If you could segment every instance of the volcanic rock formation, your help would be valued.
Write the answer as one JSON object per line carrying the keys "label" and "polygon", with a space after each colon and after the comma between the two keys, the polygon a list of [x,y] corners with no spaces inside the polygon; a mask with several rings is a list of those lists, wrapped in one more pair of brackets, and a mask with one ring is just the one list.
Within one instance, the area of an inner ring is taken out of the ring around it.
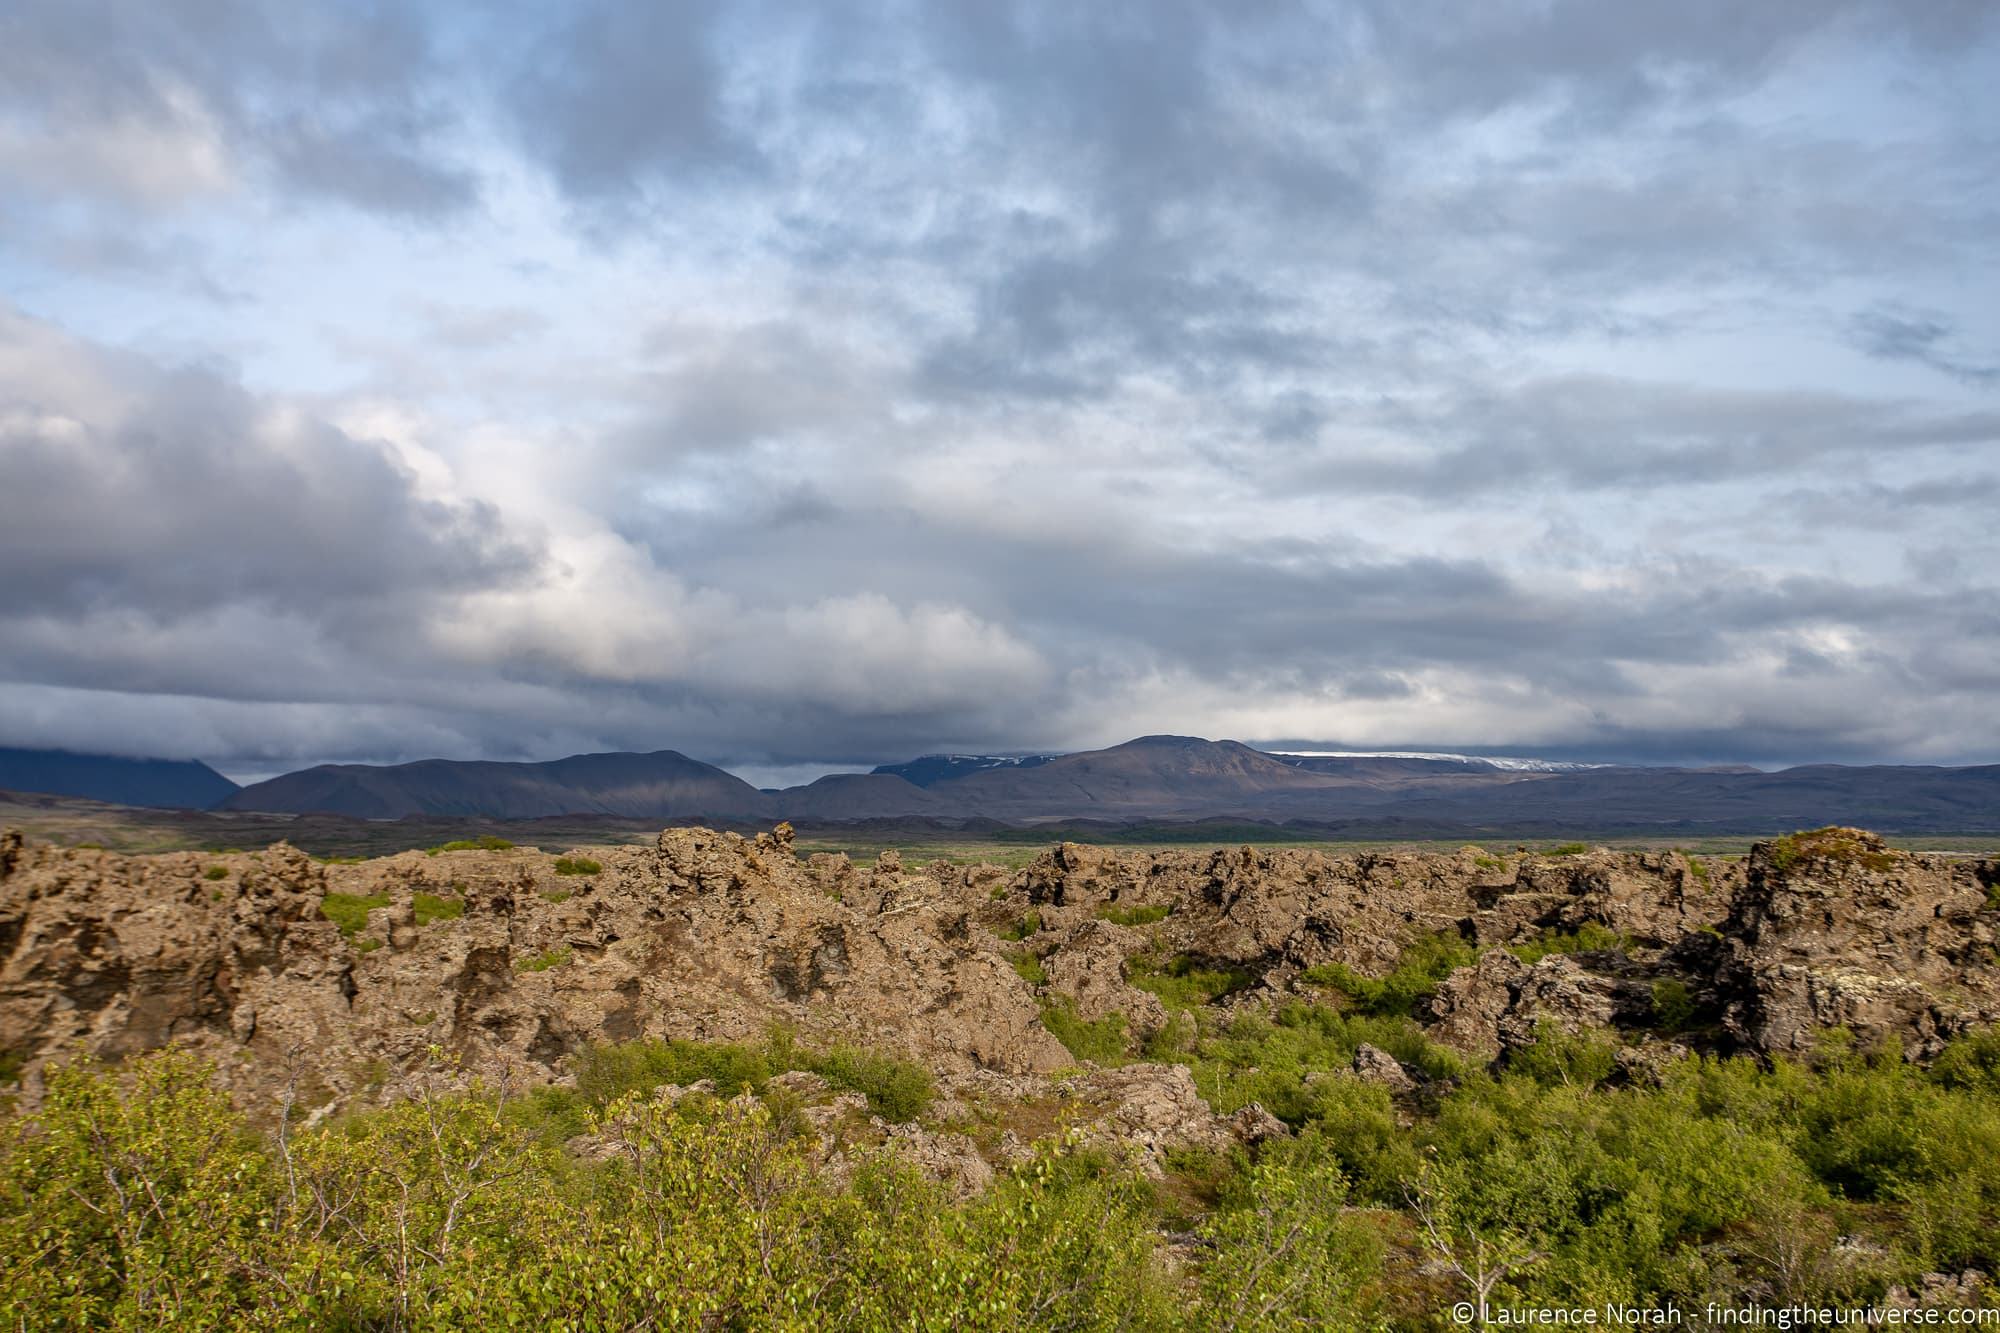
{"label": "volcanic rock formation", "polygon": [[[1088,1020],[1119,1014],[1135,1044],[1176,1017],[1162,990],[1133,983],[1192,969],[1233,980],[1211,1002],[1219,1016],[1303,996],[1332,1001],[1322,964],[1380,977],[1418,940],[1441,932],[1477,959],[1441,978],[1416,1010],[1430,1037],[1478,1060],[1503,1060],[1553,1027],[1756,1052],[1798,1052],[1835,1024],[1869,1043],[1893,1037],[1922,1059],[1953,1034],[2000,1017],[2000,968],[1994,967],[2000,861],[1894,852],[1867,833],[1835,829],[1759,845],[1746,862],[1603,850],[1566,855],[1231,849],[1123,852],[1065,843],[1022,869],[796,855],[784,828],[753,838],[696,828],[668,828],[653,847],[593,850],[599,868],[525,849],[403,854],[355,865],[324,865],[281,843],[259,853],[128,856],[0,839],[0,1037],[33,1101],[43,1061],[80,1049],[115,1058],[177,1041],[218,1057],[223,1080],[248,1092],[294,1085],[321,1108],[401,1093],[440,1049],[489,1079],[519,1086],[563,1079],[566,1057],[586,1043],[647,1037],[754,1038],[783,1023],[805,1043],[848,1043],[917,1059],[939,1074],[947,1098],[1057,1096],[1050,1074],[1077,1063],[1043,1022],[1053,1006]],[[1060,1093],[1116,1116],[1141,1103],[1136,1139],[1201,1141],[1226,1132],[1172,1066],[1100,1071]],[[1604,943],[1525,960],[1505,948],[1590,930]],[[1370,1047],[1355,1072],[1406,1093],[1413,1075]],[[1671,1031],[1662,1030],[1662,994],[1679,997]],[[1271,1133],[1257,1112],[1236,1133]]]}

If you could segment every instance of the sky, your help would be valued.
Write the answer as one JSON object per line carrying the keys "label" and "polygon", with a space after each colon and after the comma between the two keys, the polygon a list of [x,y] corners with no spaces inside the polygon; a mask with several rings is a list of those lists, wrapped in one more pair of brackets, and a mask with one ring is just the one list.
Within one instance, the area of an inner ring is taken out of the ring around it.
{"label": "sky", "polygon": [[257,3],[253,0],[12,0],[0,28],[0,743],[202,758],[241,778],[327,761],[542,757],[671,747],[770,783],[932,751],[1073,750],[1163,731],[1320,748],[1476,750],[1646,762],[1996,762],[2000,740],[2000,5],[1965,1],[1182,3]]}

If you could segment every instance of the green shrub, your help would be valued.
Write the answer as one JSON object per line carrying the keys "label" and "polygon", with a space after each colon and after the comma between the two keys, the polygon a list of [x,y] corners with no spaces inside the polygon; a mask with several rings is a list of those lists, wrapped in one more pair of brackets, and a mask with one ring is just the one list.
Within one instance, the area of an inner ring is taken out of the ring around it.
{"label": "green shrub", "polygon": [[366,925],[368,912],[373,909],[388,906],[392,900],[386,893],[364,895],[337,893],[327,893],[323,898],[320,910],[322,916],[336,924],[343,936],[351,937]]}
{"label": "green shrub", "polygon": [[1579,842],[1571,842],[1550,847],[1543,850],[1542,854],[1551,857],[1567,857],[1585,854],[1590,850],[1586,844]]}
{"label": "green shrub", "polygon": [[[1987,1030],[1954,1041],[1929,1071],[1905,1062],[1892,1042],[1868,1052],[1835,1041],[1812,1063],[1690,1057],[1668,1063],[1648,1085],[1600,1083],[1603,1043],[1546,1030],[1499,1075],[1468,1072],[1406,1020],[1297,1004],[1237,1014],[1221,1031],[1180,1019],[1200,1089],[1219,1112],[1259,1100],[1299,1127],[1254,1152],[1169,1152],[1165,1181],[1148,1183],[1114,1150],[1040,1137],[1030,1160],[967,1201],[891,1159],[850,1152],[837,1176],[784,1105],[730,1099],[782,1068],[815,1068],[892,1115],[921,1115],[929,1084],[913,1065],[846,1049],[805,1053],[780,1032],[761,1045],[661,1041],[590,1047],[574,1056],[575,1088],[439,1091],[451,1070],[440,1060],[412,1099],[305,1123],[266,1104],[236,1108],[205,1065],[175,1050],[134,1057],[118,1069],[47,1066],[42,1102],[0,1126],[0,1328],[431,1329],[501,1327],[1169,1330],[1424,1327],[1469,1291],[1460,1274],[1507,1265],[1491,1296],[1512,1306],[1682,1305],[1724,1297],[1864,1305],[1931,1272],[2000,1271],[2000,1037]],[[1361,1040],[1384,1047],[1434,1080],[1412,1099],[1341,1073]],[[651,1100],[658,1085],[705,1080],[718,1096]],[[562,1145],[587,1133],[592,1151],[571,1157]]]}
{"label": "green shrub", "polygon": [[205,870],[203,877],[210,881],[218,881],[228,878],[229,872],[226,867],[219,865],[212,865]]}
{"label": "green shrub", "polygon": [[492,835],[485,835],[475,839],[455,840],[427,849],[427,854],[433,856],[442,853],[469,851],[503,851],[513,849],[515,844],[507,839]]}
{"label": "green shrub", "polygon": [[742,1092],[762,1092],[773,1075],[790,1069],[818,1073],[834,1087],[861,1093],[877,1116],[899,1122],[915,1119],[928,1107],[934,1093],[930,1072],[912,1061],[841,1045],[819,1053],[802,1050],[786,1034],[776,1034],[761,1047],[738,1043],[711,1043],[680,1039],[591,1044],[571,1056],[577,1092],[586,1105],[600,1110],[630,1094],[645,1095],[664,1085],[689,1086],[706,1080],[714,1083],[717,1095],[726,1098]]}
{"label": "green shrub", "polygon": [[1127,979],[1132,986],[1153,993],[1171,1008],[1185,1008],[1209,1004],[1253,984],[1255,977],[1239,967],[1204,967],[1198,958],[1188,955],[1177,955],[1162,964],[1136,957],[1127,966]]}
{"label": "green shrub", "polygon": [[1225,1193],[1221,1207],[1198,1228],[1200,1263],[1197,1271],[1198,1309],[1236,1314],[1227,1325],[1232,1331],[1358,1328],[1380,1326],[1372,1307],[1381,1297],[1368,1289],[1380,1270],[1384,1246],[1379,1232],[1343,1208],[1348,1186],[1335,1161],[1325,1154],[1295,1153],[1262,1161]]}
{"label": "green shrub", "polygon": [[1326,1006],[1294,1002],[1269,1013],[1242,1013],[1219,1031],[1199,1033],[1188,1052],[1198,1087],[1218,1112],[1228,1114],[1253,1101],[1296,1127],[1320,1116],[1328,1098],[1358,1084],[1331,1075],[1349,1070],[1360,1044],[1372,1044],[1433,1079],[1450,1079],[1465,1072],[1460,1058],[1430,1041],[1410,1018],[1337,1011]]}
{"label": "green shrub", "polygon": [[1686,982],[1673,978],[1662,978],[1655,981],[1651,990],[1655,1025],[1664,1032],[1677,1033],[1685,1031],[1692,1025],[1697,1009]]}
{"label": "green shrub", "polygon": [[1096,1020],[1087,1021],[1081,1018],[1072,999],[1058,995],[1043,1005],[1040,1016],[1044,1025],[1076,1059],[1109,1065],[1123,1062],[1127,1047],[1126,1020],[1122,1014],[1113,1013]]}
{"label": "green shrub", "polygon": [[1042,930],[1042,920],[1039,913],[1032,911],[1023,915],[1018,922],[998,932],[1002,939],[1014,942],[1019,942]]}
{"label": "green shrub", "polygon": [[599,862],[585,857],[564,856],[556,859],[553,866],[555,874],[570,876],[592,876],[601,872],[603,868]]}
{"label": "green shrub", "polygon": [[706,1043],[676,1039],[664,1041],[641,1040],[623,1043],[593,1043],[571,1056],[578,1094],[590,1105],[600,1110],[627,1093],[647,1094],[664,1085],[687,1086],[705,1080],[712,1081],[723,1098],[761,1089],[773,1072],[764,1052],[750,1046],[734,1043]]}
{"label": "green shrub", "polygon": [[1930,1066],[1929,1076],[1933,1081],[1949,1089],[2000,1096],[2000,1029],[1989,1028],[1953,1039]]}
{"label": "green shrub", "polygon": [[1322,964],[1304,971],[1302,979],[1315,984],[1330,985],[1342,992],[1356,1011],[1379,1016],[1408,1016],[1422,1000],[1428,999],[1452,971],[1477,962],[1477,952],[1455,932],[1445,931],[1418,938],[1406,949],[1391,972],[1380,978],[1368,978],[1339,963]]}
{"label": "green shrub", "polygon": [[1595,922],[1585,922],[1574,931],[1568,932],[1545,931],[1532,942],[1508,947],[1522,962],[1531,964],[1551,954],[1569,954],[1587,952],[1605,952],[1626,953],[1635,943],[1630,937]]}
{"label": "green shrub", "polygon": [[1040,959],[1030,951],[1024,949],[1009,953],[1007,956],[1016,973],[1032,985],[1039,986],[1046,983],[1047,975]]}
{"label": "green shrub", "polygon": [[929,1107],[934,1091],[931,1076],[925,1068],[907,1060],[866,1052],[848,1046],[837,1046],[823,1055],[812,1058],[806,1067],[826,1078],[832,1085],[865,1095],[874,1114],[893,1122],[913,1121]]}
{"label": "green shrub", "polygon": [[1615,1045],[1609,1038],[1595,1034],[1567,1034],[1548,1021],[1537,1026],[1535,1043],[1508,1054],[1506,1067],[1511,1072],[1524,1074],[1547,1086],[1556,1085],[1594,1087],[1609,1077],[1617,1067]]}

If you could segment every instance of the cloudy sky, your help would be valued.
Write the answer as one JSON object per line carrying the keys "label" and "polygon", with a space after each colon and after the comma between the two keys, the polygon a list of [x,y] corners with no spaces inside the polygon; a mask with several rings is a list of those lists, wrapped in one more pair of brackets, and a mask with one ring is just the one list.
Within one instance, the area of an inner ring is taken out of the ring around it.
{"label": "cloudy sky", "polygon": [[0,742],[199,756],[242,778],[325,760],[550,757],[587,749],[677,748],[771,781],[935,749],[1079,748],[1150,732],[1660,760],[1995,762],[2000,741],[2000,8],[1989,3],[1756,2],[908,3],[308,4],[279,0],[13,0],[0,27]]}

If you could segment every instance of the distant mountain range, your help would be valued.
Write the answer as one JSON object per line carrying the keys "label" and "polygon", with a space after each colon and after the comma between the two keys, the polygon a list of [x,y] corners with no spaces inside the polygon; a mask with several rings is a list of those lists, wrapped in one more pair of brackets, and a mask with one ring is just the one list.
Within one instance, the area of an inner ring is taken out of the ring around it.
{"label": "distant mountain range", "polygon": [[80,797],[122,805],[165,808],[211,808],[237,792],[239,785],[199,761],[117,757],[46,749],[0,748],[0,789]]}
{"label": "distant mountain range", "polygon": [[936,755],[776,791],[761,791],[721,769],[672,751],[584,755],[543,763],[427,761],[390,766],[322,765],[239,789],[204,764],[0,750],[0,787],[134,804],[390,819],[418,816],[517,819],[581,815],[667,821],[848,823],[903,820],[1029,825],[1071,822],[1100,826],[1199,820],[1238,820],[1306,829],[1360,826],[1381,830],[1607,830],[1750,833],[1847,822],[1889,832],[2000,832],[2000,767],[1813,766],[1778,771],[1587,765],[1446,754],[1267,753],[1236,742],[1152,735],[1103,750],[1063,755]]}
{"label": "distant mountain range", "polygon": [[919,787],[926,787],[993,768],[1032,768],[1063,756],[1052,754],[1013,756],[955,755],[926,755],[907,762],[877,766],[871,774],[899,777]]}
{"label": "distant mountain range", "polygon": [[419,814],[477,816],[511,819],[582,813],[667,819],[701,816],[724,818],[761,816],[769,799],[748,783],[722,770],[669,750],[646,754],[620,753],[582,755],[541,763],[427,760],[393,766],[321,765],[247,786],[218,804],[222,809],[293,813],[333,813],[373,819],[390,819]]}

